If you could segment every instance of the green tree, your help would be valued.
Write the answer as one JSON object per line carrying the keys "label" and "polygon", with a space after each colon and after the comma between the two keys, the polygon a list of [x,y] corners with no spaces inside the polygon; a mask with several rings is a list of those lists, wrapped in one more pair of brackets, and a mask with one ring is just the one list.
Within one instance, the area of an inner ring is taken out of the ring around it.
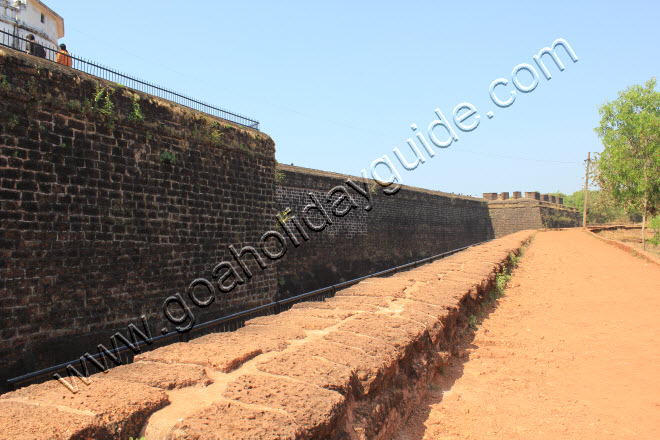
{"label": "green tree", "polygon": [[[635,222],[641,221],[642,217],[640,212],[631,208],[626,211],[621,204],[615,202],[609,192],[598,190],[589,190],[588,202],[587,223],[592,224],[620,223]],[[561,195],[561,193],[555,193],[551,194],[559,197],[563,197],[565,206],[572,207],[578,209],[581,217],[584,211],[584,190],[579,190],[570,195]]]}
{"label": "green tree", "polygon": [[611,194],[613,198],[627,210],[637,208],[643,212],[642,241],[645,249],[645,226],[648,214],[653,214],[660,206],[660,93],[655,90],[656,79],[652,78],[643,86],[635,85],[620,92],[616,100],[603,104],[598,111],[601,117],[600,126],[595,129],[605,148],[598,160],[598,180],[601,187]]}

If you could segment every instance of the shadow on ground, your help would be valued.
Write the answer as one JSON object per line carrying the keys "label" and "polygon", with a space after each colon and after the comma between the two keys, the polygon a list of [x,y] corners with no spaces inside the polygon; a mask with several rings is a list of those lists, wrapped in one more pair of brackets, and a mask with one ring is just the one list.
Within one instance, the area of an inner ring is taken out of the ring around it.
{"label": "shadow on ground", "polygon": [[456,381],[464,375],[464,366],[469,360],[469,354],[479,348],[474,342],[479,327],[499,305],[499,300],[482,302],[482,312],[477,320],[476,329],[468,326],[464,331],[454,349],[447,365],[439,369],[434,379],[430,382],[427,396],[418,407],[413,410],[406,422],[393,437],[392,440],[423,440],[426,430],[425,424],[431,412],[433,406],[441,403],[446,394],[450,392]]}

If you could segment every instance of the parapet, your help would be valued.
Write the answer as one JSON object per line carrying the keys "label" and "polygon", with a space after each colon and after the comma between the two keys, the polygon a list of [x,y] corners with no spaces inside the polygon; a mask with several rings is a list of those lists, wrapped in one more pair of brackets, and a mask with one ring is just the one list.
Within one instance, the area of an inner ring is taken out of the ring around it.
{"label": "parapet", "polygon": [[[542,201],[555,204],[563,205],[563,199],[564,198],[546,194],[541,194],[538,192],[534,191],[532,192],[524,192],[524,199]],[[509,200],[509,192],[503,192],[501,193],[483,193],[483,199],[490,201],[497,201]],[[512,194],[511,199],[522,199],[522,192],[518,191],[513,191]]]}

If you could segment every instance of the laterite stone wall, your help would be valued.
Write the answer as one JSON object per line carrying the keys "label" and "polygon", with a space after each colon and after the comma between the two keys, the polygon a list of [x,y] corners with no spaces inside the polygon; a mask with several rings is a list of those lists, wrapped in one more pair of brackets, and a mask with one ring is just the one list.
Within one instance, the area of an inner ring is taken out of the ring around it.
{"label": "laterite stone wall", "polygon": [[[385,195],[382,188],[373,181],[367,181],[372,200],[372,210],[365,211],[366,198],[351,190],[348,191],[359,206],[344,217],[337,219],[323,231],[316,233],[310,232],[310,240],[302,243],[297,249],[291,246],[286,257],[277,264],[279,292],[283,296],[290,296],[359,277],[364,275],[493,238],[493,231],[486,202],[481,199],[461,196],[404,186],[395,195]],[[339,185],[345,185],[346,180],[363,183],[361,178],[286,165],[277,165],[278,175],[276,190],[276,205],[279,212],[291,208],[291,215],[300,215],[305,205],[310,203],[310,192],[316,195],[319,200],[326,200],[327,192]]]}
{"label": "laterite stone wall", "polygon": [[[110,346],[107,336],[146,315],[158,336],[164,320],[162,306],[165,298],[176,293],[183,293],[194,278],[208,277],[217,262],[231,259],[227,244],[253,244],[272,224],[275,196],[274,142],[266,135],[191,110],[34,57],[3,48],[0,52],[0,302],[0,386],[5,386],[5,379],[76,358],[100,343]],[[219,316],[272,301],[276,288],[275,270],[271,266],[248,283],[223,296],[207,309],[208,315]]]}
{"label": "laterite stone wall", "polygon": [[495,237],[501,237],[521,230],[530,229],[539,229],[543,228],[540,210],[539,202],[532,199],[511,199],[507,200],[494,200],[489,202],[490,217],[493,225]]}
{"label": "laterite stone wall", "polygon": [[[490,218],[492,222],[495,237],[497,238],[523,230],[532,229],[577,227],[581,224],[579,211],[574,208],[566,207],[560,204],[541,201],[535,197],[503,200],[492,200],[488,202]],[[529,195],[534,196],[535,193],[525,193]]]}

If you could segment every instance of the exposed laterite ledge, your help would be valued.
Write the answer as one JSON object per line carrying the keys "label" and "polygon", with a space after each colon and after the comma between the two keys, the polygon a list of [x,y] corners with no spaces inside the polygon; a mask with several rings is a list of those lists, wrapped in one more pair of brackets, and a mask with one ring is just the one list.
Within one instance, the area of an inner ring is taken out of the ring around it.
{"label": "exposed laterite ledge", "polygon": [[523,231],[474,247],[437,262],[387,278],[371,278],[342,291],[326,302],[299,304],[286,313],[250,320],[245,327],[235,332],[208,335],[187,343],[174,344],[137,357],[136,363],[91,377],[89,387],[79,383],[81,390],[76,396],[56,382],[32,386],[0,397],[0,426],[11,439],[102,439],[146,435],[148,440],[169,439],[389,439],[424,395],[432,378],[449,357],[451,349],[468,324],[467,319],[491,288],[503,264],[531,237],[534,231]]}

